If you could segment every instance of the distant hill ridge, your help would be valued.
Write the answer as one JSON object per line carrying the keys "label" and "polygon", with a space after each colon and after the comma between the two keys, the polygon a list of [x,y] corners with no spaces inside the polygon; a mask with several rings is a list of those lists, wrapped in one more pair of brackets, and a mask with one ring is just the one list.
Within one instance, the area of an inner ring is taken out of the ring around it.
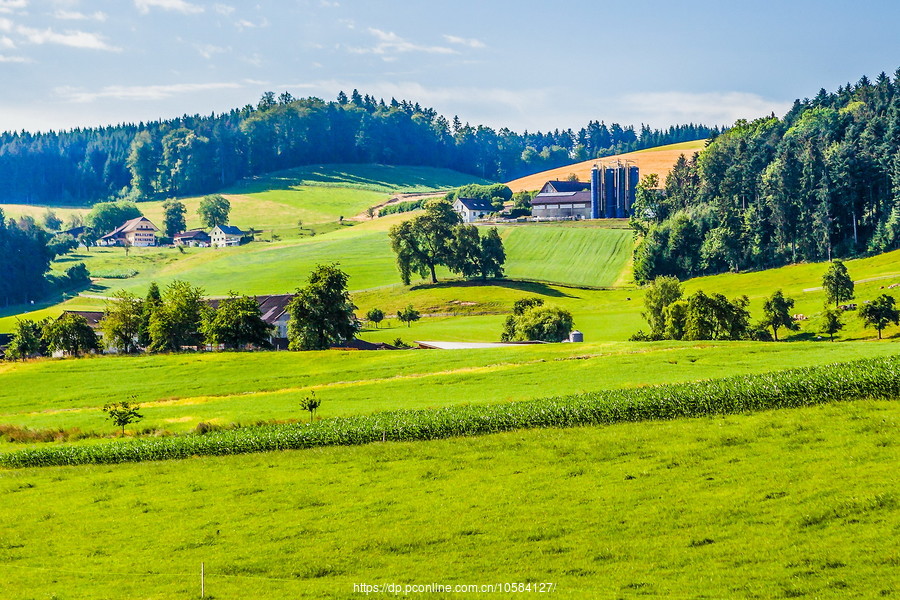
{"label": "distant hill ridge", "polygon": [[256,106],[250,105],[221,114],[185,116],[170,120],[47,133],[7,132],[0,134],[0,203],[90,205],[96,201],[125,196],[137,200],[202,194],[218,191],[242,179],[304,165],[343,163],[443,167],[497,182],[565,164],[576,158],[609,154],[668,143],[705,138],[719,130],[701,125],[677,125],[661,131],[592,121],[576,132],[571,129],[523,134],[452,120],[410,101],[384,100],[354,92],[348,97],[342,92],[334,102],[315,98],[297,99],[288,94],[265,93]]}

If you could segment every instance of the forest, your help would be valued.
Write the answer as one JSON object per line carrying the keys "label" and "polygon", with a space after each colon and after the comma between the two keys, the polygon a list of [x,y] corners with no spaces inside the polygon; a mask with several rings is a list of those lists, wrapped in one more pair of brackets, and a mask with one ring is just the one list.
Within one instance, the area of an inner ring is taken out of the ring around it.
{"label": "forest", "polygon": [[700,125],[677,125],[661,131],[592,121],[576,132],[571,129],[532,133],[464,124],[456,117],[450,119],[410,101],[382,100],[354,90],[349,97],[342,91],[334,101],[265,92],[258,103],[221,114],[185,116],[171,120],[45,133],[7,132],[0,134],[0,203],[83,205],[114,199],[138,200],[214,192],[244,177],[310,164],[359,163],[444,167],[499,182],[578,161],[670,143],[707,138],[720,130]]}
{"label": "forest", "polygon": [[663,274],[682,279],[721,272],[768,268],[804,261],[816,261],[888,251],[900,247],[900,68],[893,79],[882,72],[874,82],[864,77],[831,93],[823,89],[813,98],[797,101],[783,119],[772,116],[751,121],[738,121],[732,128],[714,137],[700,154],[680,158],[660,190],[652,179],[644,179],[639,187],[632,221],[642,240],[635,249],[635,278],[643,283]]}

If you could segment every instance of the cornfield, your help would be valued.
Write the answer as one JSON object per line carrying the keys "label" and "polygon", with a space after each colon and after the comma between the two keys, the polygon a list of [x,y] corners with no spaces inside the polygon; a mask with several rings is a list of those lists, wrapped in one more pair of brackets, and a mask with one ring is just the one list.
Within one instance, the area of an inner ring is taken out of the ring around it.
{"label": "cornfield", "polygon": [[900,357],[888,357],[722,379],[617,390],[490,405],[458,405],[439,409],[389,411],[366,416],[327,419],[311,424],[286,424],[258,426],[196,434],[85,446],[59,446],[21,451],[0,455],[0,465],[11,468],[60,465],[102,464],[184,458],[203,455],[224,455],[342,445],[356,445],[382,441],[412,441],[487,434],[525,428],[565,427],[731,414],[782,408],[800,407],[836,401],[864,399],[895,399],[900,397]]}

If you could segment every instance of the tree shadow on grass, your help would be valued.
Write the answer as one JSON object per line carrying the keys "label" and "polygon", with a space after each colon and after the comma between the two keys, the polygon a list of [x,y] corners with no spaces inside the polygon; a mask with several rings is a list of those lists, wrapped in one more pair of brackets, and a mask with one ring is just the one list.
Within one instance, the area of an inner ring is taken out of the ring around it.
{"label": "tree shadow on grass", "polygon": [[499,279],[490,279],[488,280],[457,280],[445,281],[434,284],[429,283],[414,285],[409,289],[416,290],[451,288],[500,287],[542,296],[562,298],[560,297],[572,298],[576,297],[543,283],[517,280]]}

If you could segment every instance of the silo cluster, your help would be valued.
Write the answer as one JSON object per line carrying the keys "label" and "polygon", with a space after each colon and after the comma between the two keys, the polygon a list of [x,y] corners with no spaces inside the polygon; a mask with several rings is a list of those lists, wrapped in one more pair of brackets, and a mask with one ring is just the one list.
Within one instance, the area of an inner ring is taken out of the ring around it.
{"label": "silo cluster", "polygon": [[591,218],[595,219],[604,218],[626,218],[631,216],[631,211],[639,178],[639,167],[620,161],[608,165],[594,165],[591,174]]}

